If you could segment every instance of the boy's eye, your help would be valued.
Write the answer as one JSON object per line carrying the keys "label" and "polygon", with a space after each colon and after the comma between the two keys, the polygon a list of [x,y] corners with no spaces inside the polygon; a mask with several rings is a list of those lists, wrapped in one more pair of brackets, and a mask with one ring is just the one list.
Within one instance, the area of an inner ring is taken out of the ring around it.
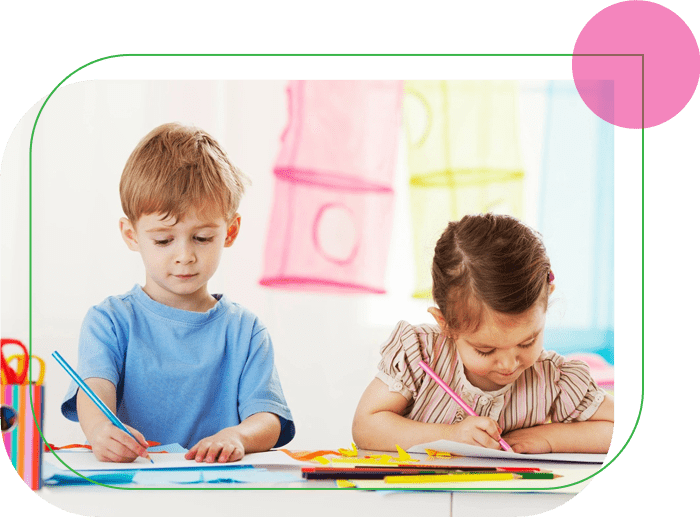
{"label": "boy's eye", "polygon": [[196,242],[202,243],[209,242],[213,241],[213,237],[205,237],[195,236],[194,238]]}
{"label": "boy's eye", "polygon": [[534,341],[531,342],[526,344],[525,344],[518,345],[519,347],[524,349],[527,348],[531,347],[534,343]]}
{"label": "boy's eye", "polygon": [[171,241],[171,239],[165,239],[161,240],[154,240],[154,243],[159,246],[164,246],[170,243]]}

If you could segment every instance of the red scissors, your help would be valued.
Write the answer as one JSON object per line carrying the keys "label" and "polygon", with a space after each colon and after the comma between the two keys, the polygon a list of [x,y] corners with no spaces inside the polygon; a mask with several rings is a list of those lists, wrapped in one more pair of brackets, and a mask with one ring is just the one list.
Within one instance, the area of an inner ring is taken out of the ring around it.
{"label": "red scissors", "polygon": [[[0,341],[0,355],[3,384],[23,384],[27,377],[29,362],[29,355],[26,346],[21,342],[17,340],[8,338],[2,338]],[[18,367],[16,371],[9,366],[9,360],[6,360],[3,349],[4,349],[6,345],[19,346],[22,350],[21,358],[23,356],[24,360],[18,360]]]}

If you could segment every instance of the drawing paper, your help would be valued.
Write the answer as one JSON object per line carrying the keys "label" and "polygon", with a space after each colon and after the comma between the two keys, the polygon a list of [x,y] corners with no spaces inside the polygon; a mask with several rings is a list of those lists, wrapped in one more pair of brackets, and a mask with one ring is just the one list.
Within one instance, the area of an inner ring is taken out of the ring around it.
{"label": "drawing paper", "polygon": [[535,461],[546,461],[580,463],[587,463],[602,464],[605,460],[606,454],[560,453],[538,454],[524,454],[491,449],[445,440],[439,440],[433,442],[416,445],[412,447],[407,451],[410,453],[418,453],[427,454],[425,449],[432,449],[438,451],[464,456],[478,458],[488,458],[514,460]]}
{"label": "drawing paper", "polygon": [[[319,465],[314,462],[304,462],[293,459],[281,451],[270,451],[245,455],[243,459],[237,462],[223,464],[219,463],[198,463],[193,460],[184,460],[184,453],[151,454],[154,464],[143,458],[138,458],[132,463],[99,462],[91,451],[56,451],[55,454],[74,470],[86,471],[147,470],[167,469],[225,468],[240,468],[254,466],[291,466],[300,467],[306,465]],[[69,470],[63,464],[50,453],[44,455],[45,461],[60,470]]]}

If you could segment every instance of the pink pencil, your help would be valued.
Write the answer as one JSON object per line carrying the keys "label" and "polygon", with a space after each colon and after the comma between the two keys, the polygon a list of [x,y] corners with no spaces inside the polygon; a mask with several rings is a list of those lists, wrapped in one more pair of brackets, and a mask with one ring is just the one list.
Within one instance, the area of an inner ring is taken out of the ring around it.
{"label": "pink pencil", "polygon": [[[461,407],[471,416],[478,416],[475,411],[460,398],[424,361],[419,361],[419,364],[432,379]],[[501,438],[499,442],[504,451],[512,451],[511,447]]]}

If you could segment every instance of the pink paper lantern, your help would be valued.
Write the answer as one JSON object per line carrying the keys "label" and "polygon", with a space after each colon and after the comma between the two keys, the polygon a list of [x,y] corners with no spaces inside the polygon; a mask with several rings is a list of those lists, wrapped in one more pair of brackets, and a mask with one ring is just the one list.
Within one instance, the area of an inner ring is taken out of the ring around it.
{"label": "pink paper lantern", "polygon": [[393,211],[393,181],[400,123],[402,85],[401,81],[292,81],[288,87],[289,123],[281,138],[281,147],[275,167],[276,184],[265,257],[264,273],[260,283],[270,287],[338,293],[361,292],[382,293]]}

